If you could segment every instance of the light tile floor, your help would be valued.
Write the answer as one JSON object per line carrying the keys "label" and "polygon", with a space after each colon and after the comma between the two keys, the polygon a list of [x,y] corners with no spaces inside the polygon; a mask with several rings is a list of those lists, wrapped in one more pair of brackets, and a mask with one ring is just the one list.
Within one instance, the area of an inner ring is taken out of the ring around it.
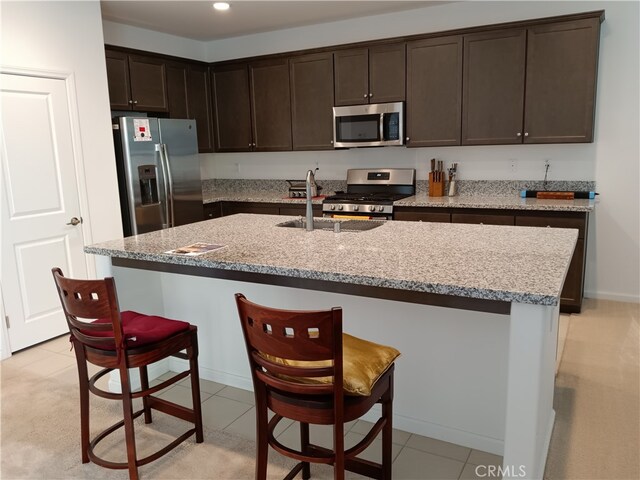
{"label": "light tile floor", "polygon": [[[430,479],[449,480],[482,478],[476,474],[476,465],[501,465],[502,457],[398,430],[394,430],[393,443],[394,479]],[[221,430],[250,439],[255,441],[255,415],[254,398],[252,392],[201,379],[200,383],[203,414],[203,421],[208,428]],[[72,383],[77,377],[74,353],[69,349],[68,335],[50,341],[17,353],[5,361],[17,367],[56,377],[61,381]],[[186,406],[191,406],[190,381],[188,377],[165,391],[158,396]],[[299,428],[296,422],[283,420],[277,428],[277,439],[287,446],[296,447],[299,441]],[[371,423],[360,420],[345,425],[345,444],[350,448],[363,438]],[[332,446],[332,432],[330,427],[312,425],[310,433],[312,442],[328,447]],[[381,454],[381,441],[378,437],[360,457],[379,462]],[[156,383],[167,378],[171,374],[166,374],[151,382]],[[103,389],[108,378],[102,378]],[[4,382],[9,379],[3,375]]]}

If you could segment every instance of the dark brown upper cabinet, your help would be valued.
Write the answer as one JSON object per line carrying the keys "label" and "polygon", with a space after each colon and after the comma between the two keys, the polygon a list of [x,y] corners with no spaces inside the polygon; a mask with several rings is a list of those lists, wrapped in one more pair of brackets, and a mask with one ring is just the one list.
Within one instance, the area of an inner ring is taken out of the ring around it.
{"label": "dark brown upper cabinet", "polygon": [[116,110],[130,110],[156,112],[168,112],[167,87],[164,61],[158,58],[129,54],[117,51],[106,50],[106,63],[111,109]]}
{"label": "dark brown upper cabinet", "polygon": [[595,100],[600,21],[598,17],[580,20],[534,26],[528,29],[526,86],[523,143],[559,143],[592,142],[595,108]]}
{"label": "dark brown upper cabinet", "polygon": [[526,29],[518,29],[468,35],[464,36],[463,102],[462,111],[462,145],[513,144],[522,143],[522,129],[524,106],[525,71],[526,49]]}
{"label": "dark brown upper cabinet", "polygon": [[406,73],[405,58],[405,43],[396,43],[365,48],[338,51],[334,53],[334,76],[335,106],[405,101],[405,81]]}
{"label": "dark brown upper cabinet", "polygon": [[593,140],[593,126],[598,43],[600,22],[597,17],[583,20],[539,25],[521,29],[468,35],[464,39],[464,55],[462,145],[589,142]]}
{"label": "dark brown upper cabinet", "polygon": [[212,100],[209,76],[209,70],[208,66],[199,64],[189,64],[187,72],[187,95],[188,103],[187,118],[195,119],[197,127],[197,135],[199,152],[214,152],[213,127]]}
{"label": "dark brown upper cabinet", "polygon": [[196,120],[199,153],[213,152],[213,127],[211,107],[211,97],[208,68],[206,65],[182,63],[178,62],[167,62],[166,69],[170,118],[187,118]]}
{"label": "dark brown upper cabinet", "polygon": [[329,52],[292,57],[289,61],[290,71],[292,127],[293,150],[314,150],[333,149],[333,116],[332,109],[334,104],[333,85],[333,55]]}
{"label": "dark brown upper cabinet", "polygon": [[216,67],[211,74],[214,100],[215,150],[219,152],[229,152],[248,151],[252,149],[253,143],[251,132],[251,115],[248,68],[246,63],[241,63]]}
{"label": "dark brown upper cabinet", "polygon": [[292,149],[291,115],[291,108],[289,78],[289,68],[288,59],[283,59],[254,62],[249,65],[251,100],[251,118],[253,137],[253,150],[258,151],[280,151]]}
{"label": "dark brown upper cabinet", "polygon": [[172,62],[166,64],[166,72],[169,110],[170,114],[170,118],[188,118],[188,100],[187,83],[188,67],[186,63]]}
{"label": "dark brown upper cabinet", "polygon": [[292,150],[291,134],[291,118],[289,76],[289,68],[287,59],[278,59],[228,65],[215,69],[212,74],[214,95],[216,151],[223,152],[246,151],[273,151]]}
{"label": "dark brown upper cabinet", "polygon": [[463,41],[462,36],[448,36],[410,42],[407,45],[407,130],[406,147],[418,147],[460,145],[461,137],[461,113]]}

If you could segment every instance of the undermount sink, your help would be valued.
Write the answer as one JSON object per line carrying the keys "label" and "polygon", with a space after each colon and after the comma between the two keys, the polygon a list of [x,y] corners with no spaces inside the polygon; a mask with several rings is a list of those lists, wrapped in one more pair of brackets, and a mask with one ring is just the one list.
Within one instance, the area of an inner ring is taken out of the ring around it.
{"label": "undermount sink", "polygon": [[[339,224],[340,231],[349,232],[357,232],[371,230],[380,226],[384,223],[384,221],[364,220],[345,220],[321,219],[315,218],[313,222],[314,230],[320,230],[335,231],[335,225]],[[304,219],[291,220],[277,224],[278,227],[299,228],[306,229],[306,220]]]}

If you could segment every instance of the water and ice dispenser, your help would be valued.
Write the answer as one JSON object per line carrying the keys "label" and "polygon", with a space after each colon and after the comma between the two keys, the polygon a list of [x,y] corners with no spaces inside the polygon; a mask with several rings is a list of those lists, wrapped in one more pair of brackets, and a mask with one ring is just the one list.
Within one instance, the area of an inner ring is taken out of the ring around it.
{"label": "water and ice dispenser", "polygon": [[159,203],[159,199],[157,181],[157,171],[155,165],[142,165],[138,167],[138,175],[140,184],[141,200],[142,205],[150,205]]}

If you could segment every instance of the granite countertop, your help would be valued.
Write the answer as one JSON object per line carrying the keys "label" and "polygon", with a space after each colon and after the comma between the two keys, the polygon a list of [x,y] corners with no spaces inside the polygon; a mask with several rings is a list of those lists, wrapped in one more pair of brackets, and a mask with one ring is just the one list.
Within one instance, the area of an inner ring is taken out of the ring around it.
{"label": "granite countertop", "polygon": [[[86,253],[164,263],[311,279],[490,300],[547,305],[557,305],[576,242],[578,230],[568,229],[413,222],[383,222],[382,226],[369,231],[336,233],[332,231],[283,228],[275,225],[293,217],[265,215],[239,214],[84,247]],[[195,243],[204,242],[225,245],[224,248],[195,257],[165,254],[169,250]]]}
{"label": "granite countertop", "polygon": [[399,200],[394,202],[394,206],[413,207],[437,207],[460,208],[484,208],[514,210],[566,211],[581,212],[591,212],[595,207],[595,200],[582,199],[568,200],[524,198],[514,195],[510,196],[494,195],[481,195],[430,197],[425,191],[414,196]]}
{"label": "granite countertop", "polygon": [[[596,201],[584,199],[570,200],[553,200],[529,198],[520,198],[519,191],[526,187],[541,187],[537,184],[521,182],[471,182],[461,183],[461,194],[453,197],[429,197],[423,182],[418,181],[417,195],[393,202],[396,207],[433,207],[526,210],[577,212],[590,212],[594,210]],[[287,197],[288,185],[284,180],[239,180],[218,179],[203,181],[203,204],[221,201],[240,202],[305,204],[305,199]],[[346,183],[334,180],[327,180],[320,182],[323,186],[321,195],[331,195],[338,190],[346,190]],[[594,188],[591,183],[565,182],[557,182],[550,187],[560,190],[574,189],[587,190]],[[312,204],[322,204],[323,196],[312,199]]]}

